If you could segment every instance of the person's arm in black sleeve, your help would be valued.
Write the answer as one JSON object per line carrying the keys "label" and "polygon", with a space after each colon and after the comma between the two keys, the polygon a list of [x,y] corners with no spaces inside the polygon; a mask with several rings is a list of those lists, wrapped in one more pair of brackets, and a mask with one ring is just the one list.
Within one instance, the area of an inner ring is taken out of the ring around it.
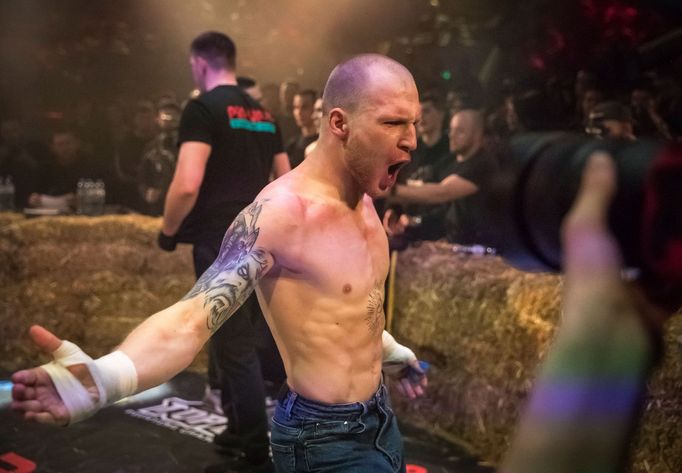
{"label": "person's arm in black sleeve", "polygon": [[212,149],[212,122],[210,114],[206,107],[196,100],[191,100],[183,112],[180,123],[179,138],[180,148],[175,172],[166,196],[162,226],[158,240],[159,245],[163,250],[172,251],[175,247],[175,241],[173,237],[177,232],[183,221],[195,205],[204,176],[206,165]]}

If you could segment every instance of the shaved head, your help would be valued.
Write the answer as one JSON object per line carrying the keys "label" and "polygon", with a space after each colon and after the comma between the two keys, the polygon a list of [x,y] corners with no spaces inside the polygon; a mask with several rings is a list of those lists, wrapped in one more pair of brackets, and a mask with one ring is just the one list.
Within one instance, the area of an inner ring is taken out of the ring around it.
{"label": "shaved head", "polygon": [[449,133],[450,151],[458,155],[462,155],[467,157],[476,152],[482,145],[484,133],[484,120],[483,115],[480,111],[471,109],[464,109],[454,114],[450,122]]}
{"label": "shaved head", "polygon": [[459,115],[460,120],[466,123],[473,133],[477,133],[483,134],[485,125],[484,117],[481,111],[473,109],[464,109],[459,111],[454,115]]}
{"label": "shaved head", "polygon": [[350,113],[354,112],[367,94],[371,92],[373,84],[385,81],[390,75],[394,79],[413,81],[412,75],[403,65],[392,59],[378,54],[363,54],[352,58],[336,66],[331,73],[324,89],[323,98],[323,114],[327,115],[332,108],[340,108]]}

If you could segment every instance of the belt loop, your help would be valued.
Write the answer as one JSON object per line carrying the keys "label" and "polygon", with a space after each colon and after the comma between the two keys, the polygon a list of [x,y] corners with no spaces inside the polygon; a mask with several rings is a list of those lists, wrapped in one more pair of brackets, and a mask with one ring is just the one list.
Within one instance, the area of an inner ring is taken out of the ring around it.
{"label": "belt loop", "polygon": [[384,406],[386,402],[386,389],[385,385],[382,384],[378,390],[377,391],[375,395],[377,405]]}
{"label": "belt loop", "polygon": [[296,400],[298,396],[297,392],[291,391],[290,390],[285,411],[285,416],[287,420],[291,420],[291,411]]}

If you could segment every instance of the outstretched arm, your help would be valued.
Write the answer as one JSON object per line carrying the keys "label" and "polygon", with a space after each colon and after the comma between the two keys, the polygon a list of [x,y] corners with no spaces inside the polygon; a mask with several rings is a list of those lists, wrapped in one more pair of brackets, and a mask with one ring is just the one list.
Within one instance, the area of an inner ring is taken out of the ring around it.
{"label": "outstretched arm", "polygon": [[195,285],[184,298],[172,306],[152,316],[135,329],[121,344],[120,349],[133,360],[138,374],[138,389],[147,389],[168,379],[189,365],[208,338],[228,319],[253,291],[257,282],[272,266],[273,258],[259,236],[263,227],[262,214],[263,208],[267,203],[257,201],[243,210],[227,230],[217,259],[197,281]]}
{"label": "outstretched arm", "polygon": [[55,361],[43,367],[18,372],[13,375],[13,409],[24,412],[25,418],[47,423],[65,424],[86,417],[101,407],[140,390],[146,389],[165,381],[189,365],[206,340],[221,326],[250,295],[258,281],[272,266],[274,261],[269,241],[275,241],[276,236],[268,235],[276,231],[276,224],[268,220],[267,201],[256,201],[240,213],[226,233],[218,258],[200,278],[190,292],[179,302],[153,315],[132,331],[116,352],[93,361],[76,346],[62,341],[42,328],[31,328],[31,337],[38,346],[55,357]]}
{"label": "outstretched arm", "polygon": [[451,174],[438,183],[425,183],[421,185],[395,185],[395,190],[390,199],[392,202],[405,203],[438,204],[444,203],[474,194],[478,191],[478,186],[472,182],[455,174]]}

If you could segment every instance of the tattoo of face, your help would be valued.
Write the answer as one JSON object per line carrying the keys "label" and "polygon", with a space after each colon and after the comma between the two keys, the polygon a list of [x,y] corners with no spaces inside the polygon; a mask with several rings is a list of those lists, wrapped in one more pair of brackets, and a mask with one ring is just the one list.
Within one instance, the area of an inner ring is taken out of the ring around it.
{"label": "tattoo of face", "polygon": [[367,316],[365,319],[371,334],[374,334],[378,331],[383,330],[384,318],[383,302],[384,296],[383,284],[381,282],[377,281],[369,295],[367,307]]}
{"label": "tattoo of face", "polygon": [[200,294],[205,294],[204,307],[207,311],[207,328],[214,333],[246,299],[254,288],[256,282],[262,275],[268,263],[265,250],[255,247],[259,232],[258,218],[262,209],[262,202],[254,202],[240,213],[225,234],[218,257],[202,276],[198,280],[190,292],[182,300],[190,299]]}

